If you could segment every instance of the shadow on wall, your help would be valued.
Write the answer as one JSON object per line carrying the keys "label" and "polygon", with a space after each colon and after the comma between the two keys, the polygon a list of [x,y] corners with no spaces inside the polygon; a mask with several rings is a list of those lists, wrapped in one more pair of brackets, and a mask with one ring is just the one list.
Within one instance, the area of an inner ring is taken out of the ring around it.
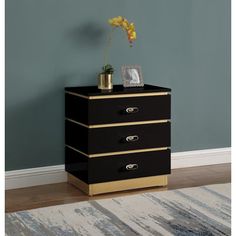
{"label": "shadow on wall", "polygon": [[6,108],[6,153],[7,159],[6,166],[6,170],[26,168],[41,166],[52,165],[64,162],[64,97],[63,85],[62,87],[42,94],[22,104]]}
{"label": "shadow on wall", "polygon": [[65,82],[65,87],[80,86],[93,86],[97,84],[98,72],[98,70],[93,70],[91,71],[85,72],[77,71],[77,72],[62,76],[60,76]]}
{"label": "shadow on wall", "polygon": [[[64,87],[69,86],[86,86],[90,84],[93,85],[97,83],[97,74],[95,71],[88,74],[77,72],[59,76],[53,80],[58,82],[56,84],[52,82],[51,86],[47,86],[40,95],[29,99],[25,102],[6,108],[6,158],[7,156],[6,167],[7,170],[21,169],[35,167],[60,164],[64,164]],[[85,78],[81,84],[81,77]]]}
{"label": "shadow on wall", "polygon": [[[102,25],[101,25],[96,22],[88,22],[88,23],[75,27],[68,32],[67,35],[68,38],[79,51],[83,50],[86,51],[86,55],[89,50],[100,50],[100,49],[105,47],[105,45],[107,38],[108,29],[107,29]],[[98,74],[101,68],[92,67],[94,68],[89,68],[89,70],[84,69],[86,68],[81,68],[80,71],[74,71],[74,73],[66,76],[65,82],[65,86],[84,86],[95,85],[97,84],[97,80]],[[79,59],[83,60],[83,58]]]}
{"label": "shadow on wall", "polygon": [[88,23],[73,29],[69,32],[68,37],[73,40],[75,44],[76,44],[82,48],[90,49],[92,48],[96,48],[104,44],[107,32],[105,28],[105,27],[102,26],[95,22],[88,22]]}
{"label": "shadow on wall", "polygon": [[[45,87],[42,85],[36,88],[41,91],[36,93],[34,97],[30,98],[23,102],[7,107],[6,108],[6,170],[22,169],[27,168],[44,166],[60,164],[64,164],[64,87],[69,86],[84,86],[97,84],[98,69],[94,68],[88,72],[81,68],[72,72],[58,66],[57,74],[54,78],[50,76],[50,80]],[[79,49],[93,49],[104,46],[106,34],[106,29],[94,22],[90,22],[74,29],[70,31],[68,37]]]}

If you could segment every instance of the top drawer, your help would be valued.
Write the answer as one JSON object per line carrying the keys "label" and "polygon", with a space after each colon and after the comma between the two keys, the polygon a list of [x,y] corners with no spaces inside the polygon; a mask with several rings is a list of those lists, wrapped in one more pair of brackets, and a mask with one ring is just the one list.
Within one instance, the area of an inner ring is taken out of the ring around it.
{"label": "top drawer", "polygon": [[68,118],[87,125],[106,124],[127,122],[131,122],[146,121],[155,120],[170,119],[170,108],[171,104],[170,94],[162,95],[135,97],[116,98],[102,99],[88,99],[66,93],[66,118]]}

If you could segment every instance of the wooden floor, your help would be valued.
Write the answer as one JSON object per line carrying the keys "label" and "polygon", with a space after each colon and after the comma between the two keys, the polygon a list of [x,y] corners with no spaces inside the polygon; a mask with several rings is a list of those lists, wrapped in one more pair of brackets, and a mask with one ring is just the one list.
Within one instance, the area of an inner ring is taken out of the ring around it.
{"label": "wooden floor", "polygon": [[6,208],[6,212],[12,212],[16,211],[36,208],[49,206],[76,202],[94,199],[98,199],[115,197],[153,191],[162,191],[170,189],[176,189],[180,188],[200,186],[205,185],[231,182],[231,168],[230,164],[223,164],[219,165],[215,165],[172,170],[172,173],[169,177],[169,184],[167,188],[160,187],[129,191],[125,191],[117,193],[105,194],[92,197],[87,197],[84,193],[77,189],[73,186],[67,183],[52,184],[13,190],[7,190],[5,195],[6,199],[5,204]]}

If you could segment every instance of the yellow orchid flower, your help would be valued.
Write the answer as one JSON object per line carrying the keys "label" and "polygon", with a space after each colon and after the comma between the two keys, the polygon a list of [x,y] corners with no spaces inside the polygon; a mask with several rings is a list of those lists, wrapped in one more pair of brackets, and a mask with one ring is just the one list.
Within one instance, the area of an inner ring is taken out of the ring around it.
{"label": "yellow orchid flower", "polygon": [[[108,23],[113,27],[120,27],[126,32],[127,36],[129,42],[131,47],[132,47],[133,40],[134,41],[135,41],[137,37],[135,29],[135,26],[133,22],[129,23],[127,19],[121,16],[118,16],[110,19],[108,19]],[[104,57],[104,65],[107,65],[108,54],[110,46],[111,46],[113,30],[109,33],[107,47],[105,48]]]}
{"label": "yellow orchid flower", "polygon": [[126,30],[128,30],[129,26],[129,23],[125,18],[122,22],[121,26]]}
{"label": "yellow orchid flower", "polygon": [[124,19],[120,16],[114,18],[107,20],[109,21],[107,22],[113,26],[120,26],[123,20]]}
{"label": "yellow orchid flower", "polygon": [[135,31],[135,28],[134,23],[130,23],[129,26],[129,30],[131,30]]}
{"label": "yellow orchid flower", "polygon": [[116,27],[120,27],[126,31],[127,33],[128,39],[131,44],[134,40],[136,40],[137,36],[136,35],[135,26],[133,22],[131,23],[129,23],[127,19],[123,17],[119,16],[108,20],[108,22],[111,26]]}

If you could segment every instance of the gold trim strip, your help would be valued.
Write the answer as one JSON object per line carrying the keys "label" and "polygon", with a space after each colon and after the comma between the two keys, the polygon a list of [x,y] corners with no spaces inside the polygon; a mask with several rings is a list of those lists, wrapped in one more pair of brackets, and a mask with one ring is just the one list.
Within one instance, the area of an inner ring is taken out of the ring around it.
{"label": "gold trim strip", "polygon": [[76,93],[67,91],[65,91],[65,93],[76,96],[81,97],[87,99],[89,99],[89,97]]}
{"label": "gold trim strip", "polygon": [[68,174],[68,182],[80,189],[87,194],[91,196],[104,193],[120,191],[127,190],[142,188],[158,186],[166,186],[168,183],[168,175],[153,176],[136,178],[124,180],[113,181],[100,183],[92,184],[88,184],[70,174]]}
{"label": "gold trim strip", "polygon": [[122,98],[137,97],[154,96],[164,96],[170,94],[167,92],[156,92],[151,93],[136,93],[130,94],[114,95],[109,95],[105,96],[107,95],[101,96],[90,96],[89,99],[105,99],[118,98]]}
{"label": "gold trim strip", "polygon": [[166,123],[171,121],[169,119],[159,120],[140,121],[136,122],[127,122],[115,123],[107,124],[91,125],[87,125],[76,121],[72,119],[67,118],[65,119],[69,121],[77,124],[87,128],[103,128],[110,127],[125,126],[138,125],[149,124]]}
{"label": "gold trim strip", "polygon": [[137,97],[154,96],[163,96],[168,95],[171,93],[169,92],[159,92],[141,93],[125,94],[109,95],[105,95],[91,96],[87,96],[80,94],[72,92],[66,91],[65,92],[65,93],[76,96],[91,100],[105,99],[122,98]]}
{"label": "gold trim strip", "polygon": [[86,128],[91,128],[91,127],[87,125],[76,121],[72,119],[66,118],[65,119],[71,122],[82,126]]}
{"label": "gold trim strip", "polygon": [[69,145],[64,145],[67,147],[79,153],[88,157],[89,157],[89,155],[73,147]]}
{"label": "gold trim strip", "polygon": [[149,152],[154,151],[160,151],[169,149],[169,147],[152,148],[144,149],[140,149],[124,151],[114,152],[105,153],[91,154],[87,154],[69,145],[65,145],[68,147],[75,151],[76,151],[90,158],[101,157],[105,156],[118,155],[128,154],[135,153]]}

